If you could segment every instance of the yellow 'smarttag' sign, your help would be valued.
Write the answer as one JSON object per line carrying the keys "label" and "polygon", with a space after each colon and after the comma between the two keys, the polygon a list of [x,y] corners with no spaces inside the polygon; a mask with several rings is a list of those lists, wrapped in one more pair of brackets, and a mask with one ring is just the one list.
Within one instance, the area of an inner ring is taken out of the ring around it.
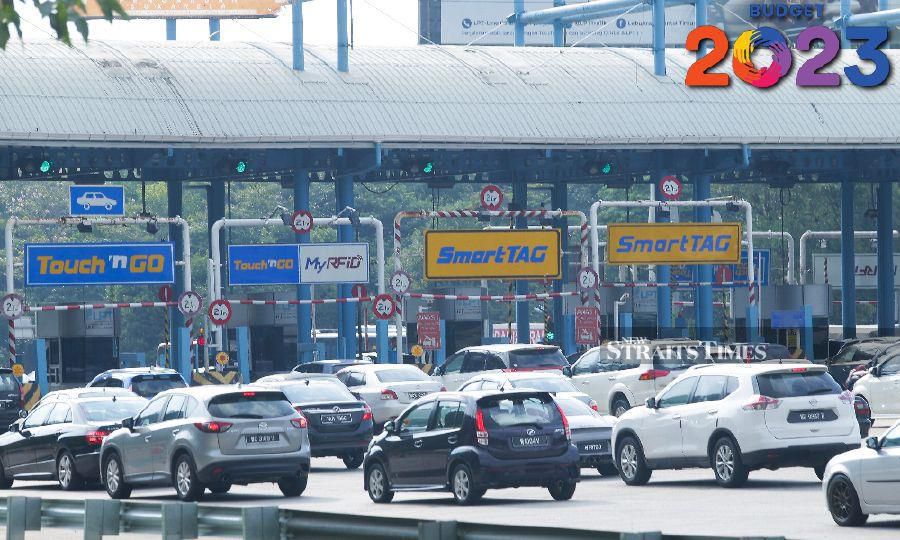
{"label": "yellow 'smarttag' sign", "polygon": [[627,224],[609,224],[608,229],[607,261],[611,264],[685,264],[736,263],[740,262],[741,244],[741,223],[689,223]]}
{"label": "yellow 'smarttag' sign", "polygon": [[427,279],[439,280],[492,279],[533,279],[558,277],[561,271],[560,250],[560,232],[554,229],[541,230],[513,230],[501,231],[481,230],[459,231],[425,231],[425,275]]}

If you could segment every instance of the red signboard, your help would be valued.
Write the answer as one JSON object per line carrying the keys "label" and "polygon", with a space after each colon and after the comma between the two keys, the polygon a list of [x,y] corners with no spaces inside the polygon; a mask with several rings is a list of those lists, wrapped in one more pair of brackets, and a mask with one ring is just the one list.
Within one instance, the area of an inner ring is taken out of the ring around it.
{"label": "red signboard", "polygon": [[576,307],[575,322],[575,340],[577,344],[596,345],[600,342],[599,316],[598,309],[594,307]]}
{"label": "red signboard", "polygon": [[441,339],[440,316],[439,312],[421,312],[417,314],[417,333],[419,342],[424,350],[437,350],[441,349]]}

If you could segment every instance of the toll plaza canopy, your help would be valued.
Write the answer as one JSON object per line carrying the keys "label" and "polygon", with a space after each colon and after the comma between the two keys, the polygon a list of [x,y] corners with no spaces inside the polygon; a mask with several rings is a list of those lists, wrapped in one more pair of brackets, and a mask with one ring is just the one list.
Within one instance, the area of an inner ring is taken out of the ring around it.
{"label": "toll plaza canopy", "polygon": [[[687,88],[682,81],[695,55],[681,50],[667,50],[667,77],[654,77],[649,49],[577,49],[421,46],[393,49],[356,48],[352,52],[350,73],[337,72],[334,49],[307,46],[306,71],[292,71],[290,45],[227,43],[143,43],[95,41],[72,49],[52,41],[12,45],[0,55],[0,144],[38,146],[200,146],[277,148],[369,146],[377,141],[386,147],[561,148],[622,147],[712,147],[744,144],[773,148],[807,148],[900,145],[900,90],[894,77],[877,90],[852,86],[818,89],[798,87],[790,76],[772,89],[761,90],[734,79],[730,88]],[[900,65],[900,51],[887,51],[894,65]],[[845,64],[837,60],[828,70],[840,73]]]}

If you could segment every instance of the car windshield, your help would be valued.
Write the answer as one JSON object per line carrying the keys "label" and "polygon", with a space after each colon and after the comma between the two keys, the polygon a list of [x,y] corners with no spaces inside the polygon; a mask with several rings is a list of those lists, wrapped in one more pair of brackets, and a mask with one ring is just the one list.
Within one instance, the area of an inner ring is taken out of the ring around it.
{"label": "car windshield", "polygon": [[9,394],[18,392],[18,386],[16,382],[12,373],[5,373],[0,373],[0,393]]}
{"label": "car windshield", "polygon": [[309,380],[307,381],[281,386],[280,388],[292,403],[311,403],[326,402],[349,401],[356,401],[356,399],[340,381],[336,380]]}
{"label": "car windshield", "polygon": [[760,394],[773,398],[779,398],[802,397],[818,395],[840,394],[842,389],[827,372],[817,371],[806,371],[802,372],[778,373],[763,374],[756,377]]}
{"label": "car windshield", "polygon": [[262,419],[282,417],[291,415],[295,412],[291,404],[282,392],[243,391],[219,395],[212,398],[209,403],[208,408],[211,415],[218,418],[247,419]]}
{"label": "car windshield", "polygon": [[558,410],[553,401],[549,397],[535,396],[518,396],[514,397],[494,396],[481,401],[480,406],[485,429],[533,425],[540,426],[555,424],[561,424],[561,418]]}
{"label": "car windshield", "polygon": [[600,416],[600,414],[592,409],[582,401],[571,397],[560,397],[556,397],[556,402],[563,411],[566,416]]}
{"label": "car windshield", "polygon": [[146,400],[140,399],[99,399],[95,400],[80,402],[79,406],[86,421],[91,422],[117,422],[129,417],[133,417],[147,404]]}
{"label": "car windshield", "polygon": [[509,352],[510,363],[510,367],[515,369],[553,367],[560,368],[567,367],[569,363],[558,348],[549,348],[544,347],[540,348],[515,350]]}
{"label": "car windshield", "polygon": [[518,388],[525,388],[543,391],[554,392],[574,392],[576,390],[571,381],[561,377],[528,377],[530,378],[519,379],[510,381],[513,387]]}
{"label": "car windshield", "polygon": [[148,398],[152,397],[161,392],[167,390],[187,387],[180,375],[176,374],[156,374],[152,375],[140,375],[131,379],[131,390],[140,396]]}
{"label": "car windshield", "polygon": [[397,368],[379,370],[375,371],[375,375],[380,382],[387,383],[397,382],[418,381],[430,381],[431,379],[424,372],[417,368],[412,366],[402,366]]}

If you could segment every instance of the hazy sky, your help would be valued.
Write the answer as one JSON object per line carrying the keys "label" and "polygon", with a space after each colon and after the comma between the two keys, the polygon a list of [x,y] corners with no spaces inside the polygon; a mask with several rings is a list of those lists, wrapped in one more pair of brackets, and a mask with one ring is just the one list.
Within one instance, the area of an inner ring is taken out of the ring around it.
{"label": "hazy sky", "polygon": [[[354,41],[356,45],[398,46],[413,45],[417,43],[417,0],[353,0]],[[275,18],[254,20],[222,20],[221,25],[222,41],[291,42],[291,7],[286,5]],[[109,40],[165,41],[165,22],[161,20],[143,21],[117,21],[110,23],[102,21],[90,21],[90,38]],[[336,45],[336,0],[313,0],[304,3],[304,41],[311,44]],[[51,30],[47,21],[41,19],[36,9],[30,4],[15,2],[24,20],[22,26],[25,40],[38,40],[49,39]],[[196,41],[208,39],[208,22],[204,20],[182,20],[177,23],[177,37],[179,41]],[[14,46],[14,40],[9,44]]]}

